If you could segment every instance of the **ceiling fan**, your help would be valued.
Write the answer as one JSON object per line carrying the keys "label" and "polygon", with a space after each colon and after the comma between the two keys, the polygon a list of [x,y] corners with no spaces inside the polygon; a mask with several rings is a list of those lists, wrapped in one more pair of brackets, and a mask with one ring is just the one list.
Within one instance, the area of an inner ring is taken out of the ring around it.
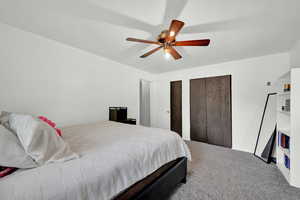
{"label": "ceiling fan", "polygon": [[184,22],[177,20],[172,20],[169,30],[165,30],[160,33],[156,41],[145,40],[133,38],[127,38],[126,40],[128,41],[145,43],[150,44],[154,44],[159,45],[158,47],[140,56],[142,58],[144,58],[154,53],[160,49],[163,48],[166,54],[166,55],[170,55],[176,60],[182,58],[182,56],[178,53],[174,47],[175,46],[208,46],[210,42],[210,40],[208,39],[196,40],[180,41],[176,41],[176,37],[184,25]]}

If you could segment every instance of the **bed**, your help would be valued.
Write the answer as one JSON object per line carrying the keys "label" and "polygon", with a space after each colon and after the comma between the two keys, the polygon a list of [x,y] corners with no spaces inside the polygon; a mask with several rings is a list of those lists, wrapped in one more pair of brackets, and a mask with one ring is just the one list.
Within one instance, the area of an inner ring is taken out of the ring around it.
{"label": "bed", "polygon": [[185,181],[186,173],[186,160],[190,158],[190,153],[185,143],[176,133],[161,129],[136,126],[114,122],[107,121],[90,124],[73,126],[63,128],[63,135],[64,139],[70,146],[73,151],[79,154],[80,158],[63,163],[55,163],[32,169],[20,170],[0,180],[0,189],[1,199],[18,200],[42,200],[46,199],[65,200],[100,200],[113,199],[117,200],[124,199],[151,199],[158,198],[158,195],[165,195],[164,190],[174,187],[177,183]]}

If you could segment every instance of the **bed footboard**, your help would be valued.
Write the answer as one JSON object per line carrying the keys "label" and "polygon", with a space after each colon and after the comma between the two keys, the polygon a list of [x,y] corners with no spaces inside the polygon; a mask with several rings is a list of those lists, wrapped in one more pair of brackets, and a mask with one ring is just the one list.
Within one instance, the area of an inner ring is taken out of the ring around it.
{"label": "bed footboard", "polygon": [[187,157],[182,157],[167,164],[163,166],[159,169],[144,179],[135,184],[115,198],[115,200],[153,200],[162,199],[166,198],[175,187],[180,183],[186,183],[187,167]]}

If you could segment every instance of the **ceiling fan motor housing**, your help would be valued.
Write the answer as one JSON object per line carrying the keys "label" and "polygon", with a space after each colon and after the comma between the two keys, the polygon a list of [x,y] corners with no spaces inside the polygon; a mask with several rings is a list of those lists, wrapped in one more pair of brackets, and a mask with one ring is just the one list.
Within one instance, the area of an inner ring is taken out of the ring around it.
{"label": "ceiling fan motor housing", "polygon": [[[164,43],[165,43],[166,39],[169,35],[169,30],[165,30],[163,31],[159,34],[157,40],[159,41],[157,42]],[[170,42],[175,42],[175,39],[172,41]]]}

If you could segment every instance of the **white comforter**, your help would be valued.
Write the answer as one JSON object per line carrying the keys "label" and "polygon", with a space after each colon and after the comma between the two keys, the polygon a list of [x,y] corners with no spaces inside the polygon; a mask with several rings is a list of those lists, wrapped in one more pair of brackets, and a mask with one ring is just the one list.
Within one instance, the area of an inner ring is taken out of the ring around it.
{"label": "white comforter", "polygon": [[80,158],[63,163],[51,164],[28,170],[19,170],[13,174],[4,178],[0,179],[0,200],[7,200],[100,200],[111,199],[124,190],[153,172],[160,167],[170,161],[183,156],[190,158],[190,153],[185,143],[176,133],[161,129],[143,127],[111,122],[103,122],[99,123],[68,127],[63,129],[63,135],[66,142],[68,142],[72,150],[80,155]]}

